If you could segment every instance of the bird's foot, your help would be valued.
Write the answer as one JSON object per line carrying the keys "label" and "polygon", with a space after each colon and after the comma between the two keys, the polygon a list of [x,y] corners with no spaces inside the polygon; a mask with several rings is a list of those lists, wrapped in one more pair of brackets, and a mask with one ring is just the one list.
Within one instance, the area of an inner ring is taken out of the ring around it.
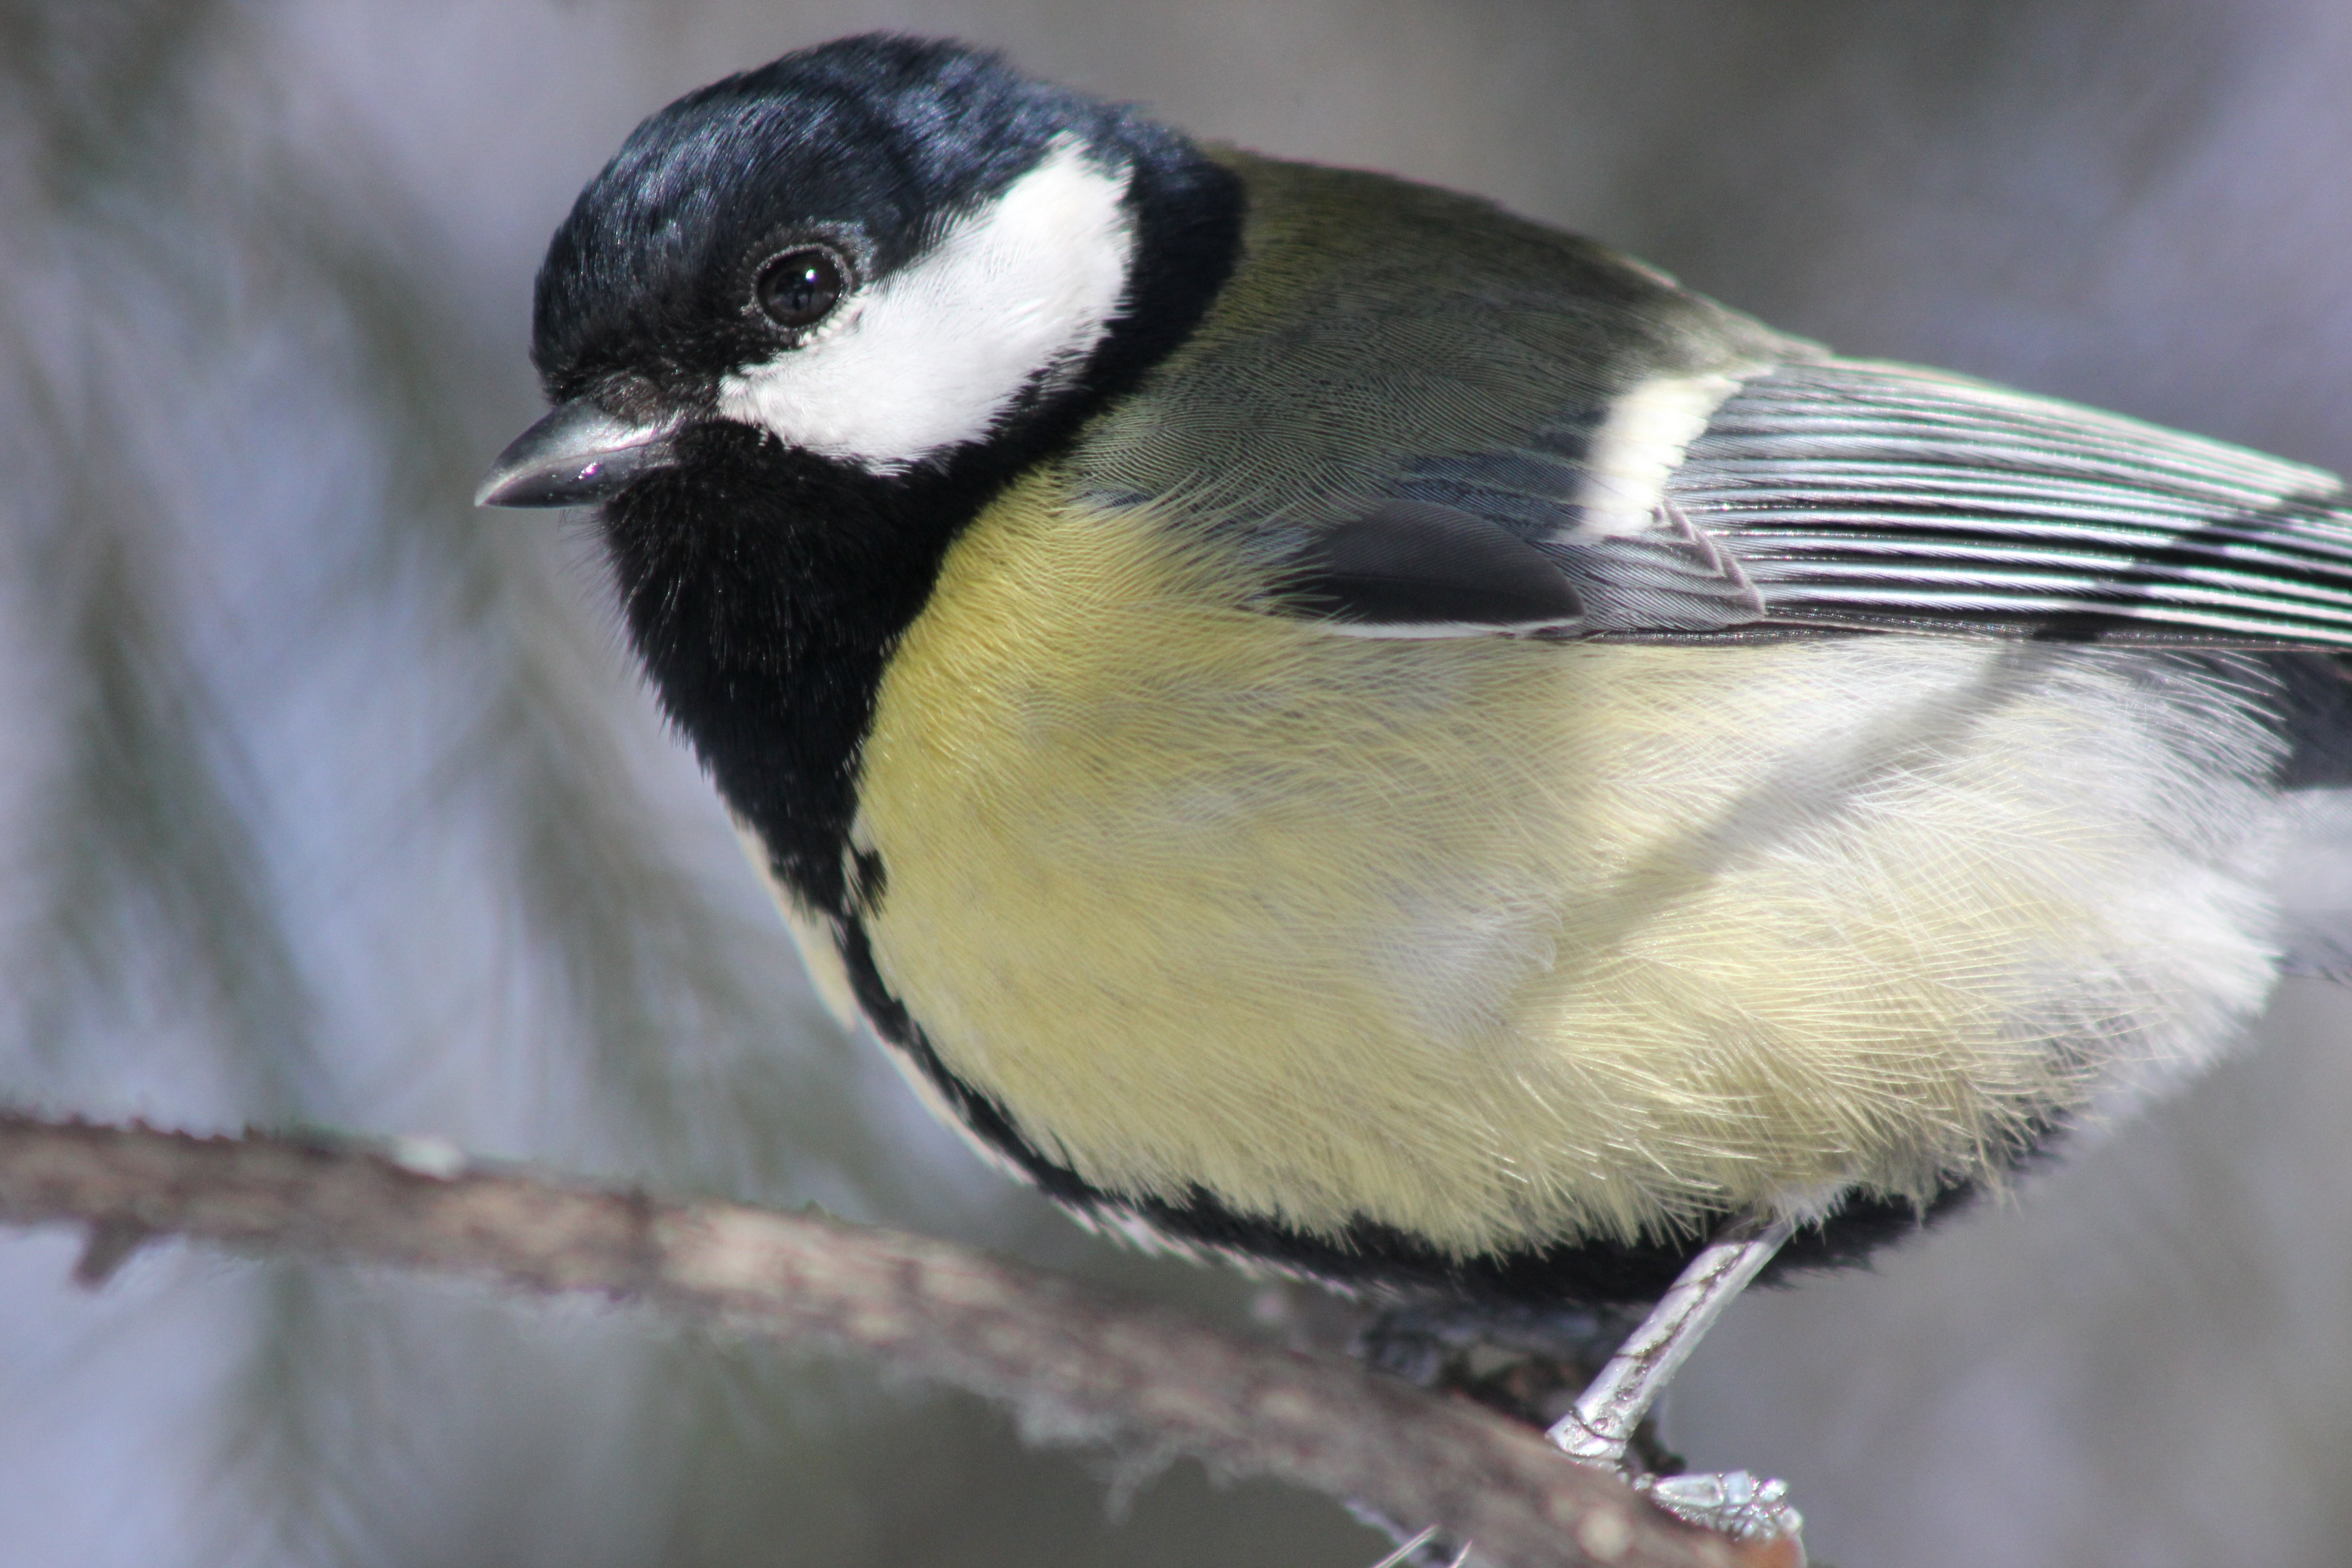
{"label": "bird's foot", "polygon": [[1801,1564],[1801,1514],[1787,1500],[1788,1484],[1780,1479],[1760,1479],[1743,1470],[1726,1473],[1696,1473],[1667,1476],[1642,1475],[1631,1479],[1633,1487],[1664,1510],[1691,1524],[1748,1541],[1785,1540],[1798,1543],[1796,1563]]}

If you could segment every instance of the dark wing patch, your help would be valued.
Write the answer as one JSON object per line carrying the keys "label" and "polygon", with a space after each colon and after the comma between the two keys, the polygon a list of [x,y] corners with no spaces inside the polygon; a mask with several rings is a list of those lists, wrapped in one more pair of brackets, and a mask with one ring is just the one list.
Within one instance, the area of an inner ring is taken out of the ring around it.
{"label": "dark wing patch", "polygon": [[1669,497],[1724,548],[1760,594],[1769,623],[1824,627],[1971,630],[2070,640],[2151,642],[2180,646],[2352,648],[2352,516],[2341,483],[2323,472],[2090,410],[1912,367],[1832,361],[1790,364],[1749,381],[1720,407],[1669,487]]}
{"label": "dark wing patch", "polygon": [[1529,432],[1523,443],[1499,450],[1423,458],[1411,464],[1394,487],[1398,495],[1475,512],[1548,554],[1585,603],[1581,634],[1717,632],[1751,624],[1762,614],[1760,601],[1736,565],[1674,509],[1661,508],[1651,530],[1633,533],[1595,534],[1584,498],[1591,475],[1587,461],[1595,430],[1605,424],[1606,408],[1570,412]]}
{"label": "dark wing patch", "polygon": [[1751,626],[1763,616],[1762,602],[1735,560],[1669,503],[1644,532],[1579,539],[1585,514],[1577,499],[1586,481],[1580,425],[1536,430],[1524,447],[1419,460],[1394,484],[1395,493],[1354,520],[1313,536],[1289,561],[1282,600],[1285,608],[1329,616],[1362,635],[1405,637],[1550,629],[1577,636],[1717,633]]}
{"label": "dark wing patch", "polygon": [[1360,516],[1316,531],[1289,559],[1278,580],[1279,603],[1289,611],[1332,619],[1342,628],[1389,637],[1469,635],[1573,628],[1582,616],[1584,604],[1554,559],[1494,522],[1457,508],[1421,500],[1392,499],[1376,503]]}

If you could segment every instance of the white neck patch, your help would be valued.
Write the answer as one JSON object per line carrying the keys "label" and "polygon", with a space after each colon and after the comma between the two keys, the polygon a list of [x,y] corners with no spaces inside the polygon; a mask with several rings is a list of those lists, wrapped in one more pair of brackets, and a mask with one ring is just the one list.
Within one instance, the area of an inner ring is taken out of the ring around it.
{"label": "white neck patch", "polygon": [[791,446],[884,472],[900,470],[937,451],[982,437],[1034,380],[1051,384],[1072,374],[1108,331],[1127,287],[1134,244],[1131,221],[1122,204],[1129,171],[1094,165],[1076,140],[1066,138],[993,202],[953,225],[928,253],[849,300],[843,318],[820,328],[816,339],[721,381],[719,413],[766,429]]}

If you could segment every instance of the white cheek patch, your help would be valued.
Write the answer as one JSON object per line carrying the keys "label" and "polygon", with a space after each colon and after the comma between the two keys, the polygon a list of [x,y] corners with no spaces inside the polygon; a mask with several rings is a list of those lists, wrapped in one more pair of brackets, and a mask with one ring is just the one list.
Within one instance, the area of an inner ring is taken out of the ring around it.
{"label": "white cheek patch", "polygon": [[1131,222],[1121,204],[1129,172],[1095,166],[1076,141],[1066,139],[992,204],[954,224],[930,251],[851,301],[849,316],[811,342],[725,378],[720,388],[720,415],[765,428],[791,446],[887,473],[986,434],[1034,381],[1051,384],[1073,373],[1108,331],[1125,293],[1134,243]]}
{"label": "white cheek patch", "polygon": [[1587,449],[1585,479],[1577,499],[1584,518],[1567,537],[1580,542],[1642,532],[1653,526],[1669,479],[1681,463],[1688,446],[1702,433],[1717,409],[1739,385],[1737,375],[1715,374],[1653,378],[1628,390],[1614,401]]}

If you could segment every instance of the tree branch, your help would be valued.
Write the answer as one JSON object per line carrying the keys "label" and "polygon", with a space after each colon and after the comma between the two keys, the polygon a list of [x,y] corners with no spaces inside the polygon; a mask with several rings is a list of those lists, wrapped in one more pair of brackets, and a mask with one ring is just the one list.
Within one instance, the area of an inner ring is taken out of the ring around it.
{"label": "tree branch", "polygon": [[674,1202],[447,1163],[400,1162],[371,1147],[268,1136],[215,1138],[0,1114],[0,1224],[83,1224],[90,1237],[76,1277],[96,1285],[149,1237],[178,1235],[252,1254],[289,1254],[460,1274],[538,1292],[591,1292],[728,1331],[851,1352],[1011,1404],[1055,1434],[1192,1456],[1228,1476],[1269,1476],[1474,1542],[1482,1560],[1505,1568],[1599,1563],[1620,1568],[1783,1568],[1798,1560],[1787,1543],[1742,1544],[1672,1521],[1606,1476],[1571,1465],[1534,1434],[1461,1399],[1433,1395],[1357,1367],[1234,1337],[1171,1312],[942,1242],[724,1202]]}

